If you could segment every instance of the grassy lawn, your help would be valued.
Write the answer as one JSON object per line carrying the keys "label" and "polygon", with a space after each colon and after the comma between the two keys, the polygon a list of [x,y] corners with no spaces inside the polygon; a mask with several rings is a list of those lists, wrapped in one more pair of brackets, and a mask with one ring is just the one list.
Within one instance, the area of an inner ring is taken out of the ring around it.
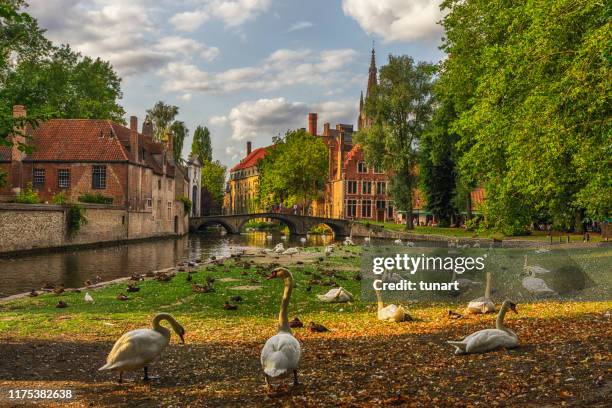
{"label": "grassy lawn", "polygon": [[[466,238],[491,238],[511,240],[528,240],[548,242],[549,238],[545,231],[534,231],[531,235],[513,236],[505,236],[500,233],[479,233],[475,231],[471,231],[461,228],[450,228],[426,226],[415,226],[414,230],[405,232],[417,234],[440,235],[449,237]],[[563,233],[555,232],[553,235],[553,243],[559,242],[559,236],[565,242],[566,237],[570,235],[570,242],[582,242],[582,234],[570,233]],[[385,222],[370,221],[369,224],[383,227],[388,230],[395,231],[405,231],[405,225],[401,224]],[[601,234],[595,234],[591,233],[590,238],[592,242],[602,242]]]}
{"label": "grassy lawn", "polygon": [[[509,316],[508,323],[522,339],[520,349],[457,357],[445,340],[461,338],[475,330],[493,326],[494,315],[468,316],[455,321],[447,318],[447,309],[459,310],[457,304],[414,304],[406,306],[415,321],[396,324],[377,321],[374,305],[360,300],[360,282],[354,279],[359,263],[360,247],[339,248],[332,256],[320,261],[320,248],[307,250],[300,257],[273,260],[291,268],[296,282],[289,310],[290,318],[297,316],[305,323],[315,321],[331,329],[326,333],[313,333],[305,328],[293,330],[302,345],[301,386],[292,389],[289,380],[281,381],[274,392],[266,394],[258,356],[267,337],[274,335],[283,282],[265,279],[269,268],[267,262],[247,266],[242,262],[226,261],[224,265],[204,266],[191,275],[198,284],[215,277],[215,293],[193,294],[186,272],[180,272],[168,283],[147,280],[138,283],[141,291],[127,294],[125,282],[89,291],[95,302],[84,303],[84,293],[47,294],[0,304],[0,342],[4,351],[0,366],[0,388],[71,388],[78,398],[57,406],[230,406],[349,406],[464,406],[467,400],[485,406],[561,405],[602,406],[612,395],[607,371],[612,357],[612,347],[608,339],[610,320],[604,314],[612,308],[612,302],[535,303],[519,305],[520,314]],[[114,341],[127,330],[148,326],[156,312],[171,312],[186,329],[186,345],[178,345],[174,335],[160,362],[152,366],[152,373],[162,377],[158,382],[142,383],[139,372],[125,376],[136,381],[118,385],[112,373],[98,371]],[[331,287],[309,283],[313,279],[335,282],[355,295],[355,302],[340,304],[320,303],[315,295],[327,292]],[[236,294],[243,298],[236,311],[224,311],[222,304]],[[236,286],[261,286],[261,290],[235,290]],[[121,291],[131,298],[125,302],[115,299]],[[65,309],[54,308],[60,299],[69,305]]]}

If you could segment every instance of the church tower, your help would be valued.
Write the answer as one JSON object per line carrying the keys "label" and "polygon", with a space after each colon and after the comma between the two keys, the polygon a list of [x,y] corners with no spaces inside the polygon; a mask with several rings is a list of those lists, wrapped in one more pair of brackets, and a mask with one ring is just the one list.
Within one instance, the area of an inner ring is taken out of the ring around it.
{"label": "church tower", "polygon": [[369,69],[368,82],[366,92],[366,97],[364,102],[363,94],[363,90],[361,93],[359,110],[358,125],[358,130],[366,129],[368,127],[372,125],[372,120],[365,115],[364,109],[364,105],[366,100],[374,93],[374,89],[377,85],[377,70],[375,58],[375,50],[376,49],[372,48],[370,65]]}

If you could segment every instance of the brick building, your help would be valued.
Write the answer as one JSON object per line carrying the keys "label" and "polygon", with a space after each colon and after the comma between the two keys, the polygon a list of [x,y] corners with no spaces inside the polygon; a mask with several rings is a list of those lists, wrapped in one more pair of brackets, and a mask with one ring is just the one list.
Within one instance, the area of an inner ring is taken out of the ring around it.
{"label": "brick building", "polygon": [[[102,195],[107,199],[107,203],[124,207],[131,212],[149,214],[154,225],[150,228],[159,231],[182,231],[185,221],[183,205],[176,197],[187,195],[188,183],[185,170],[174,162],[172,152],[172,136],[168,135],[167,143],[153,142],[150,124],[144,124],[142,134],[137,131],[138,119],[132,115],[129,128],[107,120],[85,119],[54,119],[41,123],[34,129],[27,127],[24,131],[29,137],[13,136],[13,140],[27,143],[31,148],[31,152],[25,153],[14,147],[0,147],[0,171],[7,173],[7,185],[0,189],[0,201],[10,201],[18,193],[30,185],[37,191],[43,202],[51,202],[54,196],[62,192],[74,203],[85,193]],[[26,115],[25,107],[15,106],[12,113],[17,117]]]}
{"label": "brick building", "polygon": [[247,154],[237,165],[230,169],[228,182],[224,199],[224,214],[237,214],[259,212],[264,211],[257,205],[256,200],[259,183],[259,179],[258,162],[264,158],[270,146],[252,150],[252,145],[250,141],[247,144]]}

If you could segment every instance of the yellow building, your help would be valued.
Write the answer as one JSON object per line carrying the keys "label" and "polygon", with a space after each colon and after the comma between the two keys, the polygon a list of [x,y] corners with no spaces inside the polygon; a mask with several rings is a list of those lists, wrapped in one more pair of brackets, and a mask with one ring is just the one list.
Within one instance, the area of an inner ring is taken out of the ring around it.
{"label": "yellow building", "polygon": [[247,142],[247,153],[246,157],[230,170],[229,179],[224,200],[224,214],[238,214],[260,212],[264,211],[256,203],[257,192],[259,181],[258,162],[264,158],[268,148],[258,148],[251,151],[251,142]]}

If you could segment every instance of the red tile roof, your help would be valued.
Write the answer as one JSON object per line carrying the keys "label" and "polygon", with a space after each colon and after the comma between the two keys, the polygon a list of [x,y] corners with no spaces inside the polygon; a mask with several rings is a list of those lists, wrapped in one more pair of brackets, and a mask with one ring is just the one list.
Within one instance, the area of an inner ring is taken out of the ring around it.
{"label": "red tile roof", "polygon": [[363,158],[362,153],[362,149],[360,145],[361,144],[355,144],[347,154],[344,161],[343,166],[343,168],[347,166],[349,162],[357,158]]}
{"label": "red tile roof", "polygon": [[232,172],[243,169],[255,166],[260,160],[264,158],[267,153],[267,150],[272,147],[271,146],[259,148],[252,150],[250,154],[248,155],[229,171]]}

